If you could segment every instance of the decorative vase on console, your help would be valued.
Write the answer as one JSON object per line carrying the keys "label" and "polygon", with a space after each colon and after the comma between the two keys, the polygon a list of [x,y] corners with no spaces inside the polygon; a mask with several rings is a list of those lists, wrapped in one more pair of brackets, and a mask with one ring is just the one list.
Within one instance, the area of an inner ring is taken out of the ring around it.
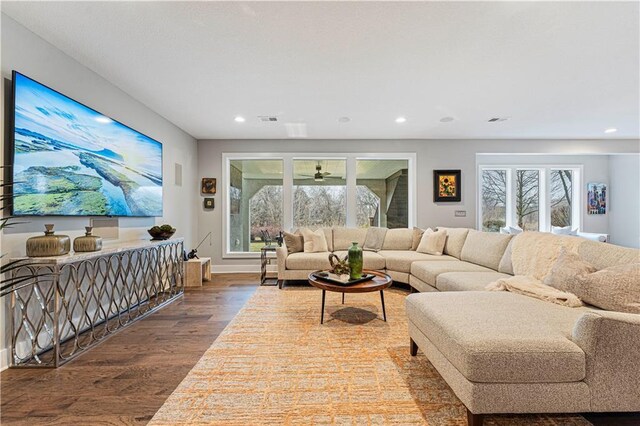
{"label": "decorative vase on console", "polygon": [[353,280],[360,279],[362,276],[363,262],[363,253],[362,248],[358,247],[358,243],[353,241],[351,246],[348,251],[348,255],[350,270],[350,279]]}
{"label": "decorative vase on console", "polygon": [[81,236],[74,239],[73,244],[73,248],[75,252],[89,252],[100,251],[102,248],[102,237],[92,235],[92,226],[88,226],[84,228],[86,231],[85,236]]}
{"label": "decorative vase on console", "polygon": [[68,254],[70,250],[70,237],[66,235],[54,235],[54,224],[45,224],[45,236],[38,236],[29,238],[26,243],[26,252],[28,257],[39,257],[58,256]]}

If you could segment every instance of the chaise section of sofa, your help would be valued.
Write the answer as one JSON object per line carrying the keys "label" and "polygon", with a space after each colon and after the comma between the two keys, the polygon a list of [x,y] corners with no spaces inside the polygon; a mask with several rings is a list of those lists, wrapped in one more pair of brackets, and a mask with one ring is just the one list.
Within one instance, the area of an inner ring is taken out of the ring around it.
{"label": "chaise section of sofa", "polygon": [[513,293],[483,291],[487,284],[501,278],[509,278],[514,271],[536,273],[547,271],[563,247],[572,251],[599,270],[612,266],[640,262],[640,251],[571,237],[534,233],[505,239],[470,230],[455,262],[413,262],[411,268],[411,285],[426,293],[408,295],[406,302],[412,356],[420,348],[466,406],[470,425],[481,425],[483,413],[511,413],[640,411],[640,315],[605,311],[591,306],[571,308]]}

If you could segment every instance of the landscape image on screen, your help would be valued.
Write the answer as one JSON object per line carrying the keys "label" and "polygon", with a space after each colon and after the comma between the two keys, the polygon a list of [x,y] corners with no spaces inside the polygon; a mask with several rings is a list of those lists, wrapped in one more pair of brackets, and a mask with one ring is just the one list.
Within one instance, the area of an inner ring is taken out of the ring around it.
{"label": "landscape image on screen", "polygon": [[18,73],[14,73],[15,118],[15,137],[13,175],[14,185],[13,215],[63,215],[162,216],[162,144]]}

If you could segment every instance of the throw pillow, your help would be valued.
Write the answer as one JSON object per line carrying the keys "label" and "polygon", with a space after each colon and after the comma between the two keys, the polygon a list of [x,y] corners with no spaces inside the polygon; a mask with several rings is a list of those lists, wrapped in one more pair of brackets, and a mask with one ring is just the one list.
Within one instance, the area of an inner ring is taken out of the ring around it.
{"label": "throw pillow", "polygon": [[365,240],[363,247],[363,250],[373,251],[376,252],[382,249],[386,233],[387,233],[387,228],[375,227],[368,228]]}
{"label": "throw pillow", "polygon": [[416,251],[419,252],[439,256],[443,254],[444,247],[446,242],[447,236],[446,230],[433,231],[430,227],[424,233],[418,246]]}
{"label": "throw pillow", "polygon": [[544,279],[543,283],[563,291],[567,291],[576,294],[580,297],[580,285],[578,278],[592,273],[596,271],[595,267],[584,261],[577,253],[569,251],[564,247],[562,247],[559,256]]}
{"label": "throw pillow", "polygon": [[416,251],[421,241],[421,239],[425,231],[425,230],[422,229],[417,227],[413,227],[412,244],[411,251]]}
{"label": "throw pillow", "polygon": [[522,229],[518,227],[507,226],[505,227],[501,227],[498,231],[502,234],[509,234],[516,235],[522,233],[523,231]]}
{"label": "throw pillow", "polygon": [[304,239],[302,235],[295,233],[284,232],[284,240],[287,250],[289,254],[299,252],[304,252]]}
{"label": "throw pillow", "polygon": [[328,247],[324,231],[321,229],[319,229],[314,232],[307,228],[301,228],[299,231],[301,232],[304,238],[304,253],[324,252],[328,252]]}
{"label": "throw pillow", "polygon": [[560,227],[552,226],[551,231],[552,234],[561,235],[571,235],[576,236],[578,230],[576,229],[572,229],[571,226]]}
{"label": "throw pillow", "polygon": [[640,314],[640,263],[631,263],[614,266],[589,274],[578,277],[579,287],[579,291],[578,295],[584,302],[603,309],[627,313]]}

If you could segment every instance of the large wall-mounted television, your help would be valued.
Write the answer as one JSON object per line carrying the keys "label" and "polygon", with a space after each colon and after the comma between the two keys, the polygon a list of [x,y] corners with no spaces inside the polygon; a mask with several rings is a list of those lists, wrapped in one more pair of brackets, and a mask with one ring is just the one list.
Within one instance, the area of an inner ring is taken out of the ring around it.
{"label": "large wall-mounted television", "polygon": [[162,216],[162,144],[155,140],[72,99],[15,71],[13,75],[13,199],[12,214],[18,216]]}

